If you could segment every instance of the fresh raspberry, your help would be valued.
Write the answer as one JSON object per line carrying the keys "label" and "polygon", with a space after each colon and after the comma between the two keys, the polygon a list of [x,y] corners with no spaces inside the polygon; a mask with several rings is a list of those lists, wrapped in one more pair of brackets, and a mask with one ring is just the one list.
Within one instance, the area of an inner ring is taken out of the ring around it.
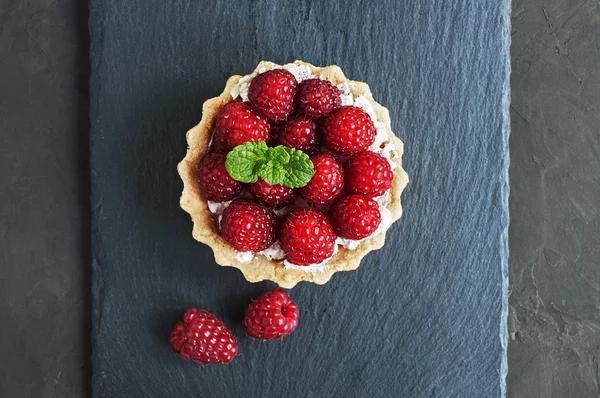
{"label": "fresh raspberry", "polygon": [[273,244],[275,237],[275,216],[271,210],[259,204],[249,200],[239,199],[231,203],[224,211],[220,223],[223,238],[237,250],[244,252],[248,251],[257,252],[268,248]]}
{"label": "fresh raspberry", "polygon": [[375,200],[362,195],[350,194],[340,199],[333,207],[330,214],[332,224],[337,235],[343,238],[357,240],[365,238],[372,234],[378,227],[381,221],[381,216],[378,204]]}
{"label": "fresh raspberry", "polygon": [[325,146],[330,150],[336,154],[346,156],[352,155],[367,149],[375,140],[376,131],[373,122],[368,114],[359,108],[352,106],[343,106],[332,112],[325,121],[323,127],[323,134]]}
{"label": "fresh raspberry", "polygon": [[197,176],[200,187],[206,198],[211,201],[218,202],[228,201],[238,196],[242,188],[242,183],[232,179],[225,167],[226,157],[226,153],[222,152],[214,152],[208,154],[203,157],[198,168]]}
{"label": "fresh raspberry", "polygon": [[248,97],[251,105],[269,119],[273,123],[282,123],[294,109],[294,102],[297,86],[297,82],[294,76],[288,71],[284,69],[274,69],[258,75],[251,81],[248,92]]}
{"label": "fresh raspberry", "polygon": [[354,193],[375,197],[383,195],[391,186],[393,178],[393,173],[389,162],[383,156],[371,151],[365,151],[355,155],[346,163],[345,170],[345,183],[348,190]]}
{"label": "fresh raspberry", "polygon": [[273,129],[272,139],[273,145],[282,145],[309,153],[314,151],[316,144],[317,123],[311,118],[303,115],[301,116],[297,116],[289,120],[286,124]]}
{"label": "fresh raspberry", "polygon": [[249,185],[249,191],[259,202],[268,207],[277,208],[282,207],[290,201],[294,195],[293,189],[280,184],[270,185],[261,178],[258,178],[257,182],[253,183]]}
{"label": "fresh raspberry", "polygon": [[281,289],[277,289],[272,291],[265,293],[250,303],[246,311],[245,317],[243,321],[243,325],[248,335],[256,339],[265,340],[277,339],[289,334],[297,327],[299,315],[298,309],[296,303]]}
{"label": "fresh raspberry", "polygon": [[334,86],[330,81],[318,79],[309,79],[302,82],[298,85],[297,103],[300,111],[312,117],[320,117],[328,114],[341,106],[341,90]]}
{"label": "fresh raspberry", "polygon": [[192,360],[204,364],[211,364],[228,363],[234,358],[238,351],[238,346],[232,334],[223,323],[210,313],[204,310],[199,310],[194,308],[189,310],[185,313],[183,322],[178,322],[171,333],[169,341],[172,349],[185,360]]}
{"label": "fresh raspberry", "polygon": [[328,154],[316,154],[311,157],[315,173],[307,185],[300,189],[301,196],[310,204],[316,206],[324,206],[334,201],[342,191],[344,187],[343,169],[340,163]]}
{"label": "fresh raspberry", "polygon": [[331,225],[329,220],[325,214],[317,210],[305,208],[301,208],[293,211],[286,216],[282,223],[280,234],[281,245],[286,254],[286,260],[293,264],[303,266],[320,263],[333,255],[335,246],[336,236]]}
{"label": "fresh raspberry", "polygon": [[261,115],[248,104],[241,102],[232,102],[225,105],[217,116],[213,136],[216,144],[226,150],[231,149],[238,145],[248,142],[267,141],[270,133],[270,126],[266,118]]}

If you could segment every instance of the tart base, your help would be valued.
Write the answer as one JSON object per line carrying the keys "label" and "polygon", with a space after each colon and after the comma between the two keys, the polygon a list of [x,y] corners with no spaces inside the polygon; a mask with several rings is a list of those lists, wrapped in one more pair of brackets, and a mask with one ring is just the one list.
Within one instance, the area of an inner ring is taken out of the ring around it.
{"label": "tart base", "polygon": [[[352,251],[340,245],[336,254],[318,269],[299,269],[299,267],[286,267],[282,261],[270,260],[262,255],[255,255],[254,259],[248,262],[242,262],[236,259],[237,251],[220,237],[216,216],[209,211],[207,200],[202,193],[196,176],[197,166],[208,150],[216,116],[223,106],[232,101],[231,90],[243,76],[235,75],[229,78],[221,96],[207,100],[204,104],[201,122],[186,133],[188,148],[186,156],[178,165],[177,169],[184,183],[184,187],[180,202],[182,209],[189,213],[193,222],[192,234],[195,239],[211,247],[214,253],[215,260],[219,265],[238,268],[249,282],[257,282],[269,279],[284,288],[291,288],[302,280],[324,285],[337,271],[348,271],[357,269],[362,259],[370,252],[381,248],[384,243],[387,230],[361,241],[358,247]],[[388,141],[396,147],[391,152],[394,165],[394,177],[390,191],[390,200],[386,207],[390,211],[392,218],[390,226],[402,216],[401,194],[408,183],[408,176],[402,166],[403,142],[391,131],[391,124],[388,110],[374,101],[369,87],[366,83],[353,81],[346,78],[339,66],[317,67],[297,60],[293,64],[308,66],[313,74],[330,81],[335,85],[347,82],[354,97],[363,96],[369,100],[376,114],[378,120],[384,124],[388,134]],[[255,70],[255,74],[276,68],[281,66],[263,60]]]}

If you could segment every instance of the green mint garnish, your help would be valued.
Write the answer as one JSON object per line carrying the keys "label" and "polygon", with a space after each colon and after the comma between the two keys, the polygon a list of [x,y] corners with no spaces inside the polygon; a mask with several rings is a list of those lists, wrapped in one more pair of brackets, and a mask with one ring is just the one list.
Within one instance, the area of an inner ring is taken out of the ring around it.
{"label": "green mint garnish", "polygon": [[305,186],[310,180],[314,173],[314,167],[308,155],[301,151],[281,145],[270,149],[264,141],[258,142],[247,142],[232,149],[227,155],[226,168],[231,177],[235,180],[246,183],[253,183],[260,177],[271,185],[281,184],[291,188],[299,188]]}

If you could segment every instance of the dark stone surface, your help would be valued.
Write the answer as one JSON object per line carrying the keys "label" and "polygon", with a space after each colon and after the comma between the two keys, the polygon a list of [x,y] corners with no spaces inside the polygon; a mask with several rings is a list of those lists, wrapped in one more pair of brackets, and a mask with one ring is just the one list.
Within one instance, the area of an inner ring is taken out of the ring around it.
{"label": "dark stone surface", "polygon": [[600,397],[600,117],[600,1],[563,1],[518,1],[513,4],[512,50],[511,167],[510,282],[511,286],[509,327],[510,331],[508,390],[509,397],[554,398]]}
{"label": "dark stone surface", "polygon": [[[96,397],[197,396],[231,397],[312,396],[438,397],[461,396],[496,397],[502,394],[506,336],[504,283],[507,272],[508,180],[508,67],[509,8],[507,2],[482,1],[475,7],[461,2],[383,1],[369,7],[364,1],[338,3],[322,2],[212,2],[181,2],[93,0],[90,12],[91,48],[91,131],[93,274],[93,390]],[[389,231],[386,248],[367,257],[358,271],[336,275],[327,285],[300,284],[290,292],[301,308],[300,327],[283,341],[264,343],[245,337],[239,321],[250,298],[274,286],[270,283],[249,284],[236,269],[217,267],[209,248],[192,240],[190,219],[177,205],[182,186],[174,168],[185,152],[184,132],[198,122],[203,101],[220,93],[229,74],[250,72],[261,58],[283,63],[297,57],[320,65],[339,64],[350,77],[369,82],[376,97],[392,111],[392,125],[406,144],[405,164],[412,181],[404,197],[405,217]],[[166,340],[174,322],[192,305],[208,309],[229,324],[239,341],[240,355],[229,366],[202,367],[184,362],[171,352]]]}
{"label": "dark stone surface", "polygon": [[90,251],[88,69],[87,7],[85,3],[72,1],[4,1],[0,2],[0,398],[89,396],[90,392],[91,365],[90,330]]}
{"label": "dark stone surface", "polygon": [[[89,266],[88,223],[89,216],[87,158],[87,81],[86,4],[73,0],[0,1],[0,221],[0,359],[0,397],[85,397],[90,395],[89,308],[86,270]],[[513,57],[511,159],[511,213],[510,240],[511,302],[508,397],[597,397],[599,351],[598,308],[598,250],[600,246],[598,204],[598,155],[600,94],[599,64],[600,10],[596,1],[534,0],[513,3],[512,53]],[[571,260],[554,268],[544,262],[542,247]],[[585,221],[577,228],[567,227],[572,213]],[[559,146],[549,130],[560,133],[563,144]],[[570,256],[566,244],[580,250]]]}

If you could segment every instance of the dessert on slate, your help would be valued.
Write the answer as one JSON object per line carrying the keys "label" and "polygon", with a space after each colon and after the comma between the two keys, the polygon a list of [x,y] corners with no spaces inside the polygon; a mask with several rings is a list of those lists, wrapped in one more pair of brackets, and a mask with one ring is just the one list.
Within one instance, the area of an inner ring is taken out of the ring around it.
{"label": "dessert on slate", "polygon": [[222,95],[205,102],[201,122],[187,133],[188,153],[177,167],[184,184],[180,206],[192,216],[194,238],[212,247],[217,264],[239,268],[248,281],[271,280],[288,289],[302,280],[323,284],[336,272],[356,269],[366,254],[383,246],[387,229],[402,215],[400,196],[409,179],[402,166],[403,143],[392,133],[387,109],[375,102],[367,84],[348,80],[338,66],[318,67],[299,61],[282,66],[262,61],[251,75],[230,77]]}

